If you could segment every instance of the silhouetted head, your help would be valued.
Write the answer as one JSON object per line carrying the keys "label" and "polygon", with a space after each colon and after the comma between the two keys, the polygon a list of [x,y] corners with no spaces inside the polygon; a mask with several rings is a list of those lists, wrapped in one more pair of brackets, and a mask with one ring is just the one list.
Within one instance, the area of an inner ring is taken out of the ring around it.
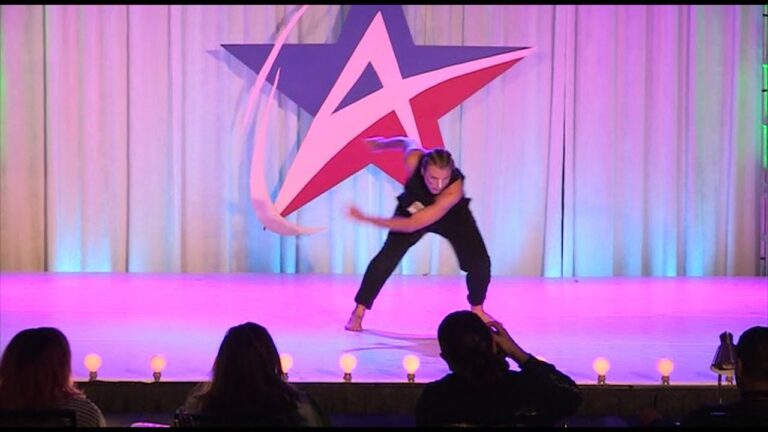
{"label": "silhouetted head", "polygon": [[737,360],[736,365],[736,374],[737,384],[742,388],[768,390],[768,327],[762,326],[755,326],[748,329],[741,335],[735,348]]}
{"label": "silhouetted head", "polygon": [[239,416],[254,416],[274,420],[279,424],[284,421],[291,422],[295,420],[298,395],[297,391],[283,380],[279,354],[271,335],[264,326],[251,322],[247,322],[230,328],[221,342],[213,367],[211,384],[203,387],[193,394],[194,405],[204,414]]}
{"label": "silhouetted head", "polygon": [[444,149],[438,148],[429,151],[425,153],[421,160],[421,164],[420,169],[426,185],[432,194],[439,194],[449,183],[455,165],[450,152]]}
{"label": "silhouetted head", "polygon": [[248,322],[229,329],[221,343],[213,368],[213,382],[246,382],[266,387],[281,382],[281,376],[282,370],[278,352],[273,340],[267,329],[256,323]]}
{"label": "silhouetted head", "polygon": [[57,408],[65,399],[83,394],[73,386],[71,374],[71,349],[66,336],[58,329],[51,327],[42,327],[22,330],[11,339],[4,352],[0,364],[0,409],[21,409],[32,410]]}
{"label": "silhouetted head", "polygon": [[438,327],[438,339],[441,350],[441,356],[446,362],[451,370],[466,381],[481,386],[491,385],[504,371],[508,370],[508,365],[502,356],[497,354],[490,329],[486,325],[479,316],[470,311],[456,311],[446,316]]}

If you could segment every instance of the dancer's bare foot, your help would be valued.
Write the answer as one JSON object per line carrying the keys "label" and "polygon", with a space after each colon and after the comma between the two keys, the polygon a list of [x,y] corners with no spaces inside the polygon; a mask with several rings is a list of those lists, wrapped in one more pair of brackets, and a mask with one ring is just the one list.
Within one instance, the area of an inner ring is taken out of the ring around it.
{"label": "dancer's bare foot", "polygon": [[482,305],[477,305],[479,306],[471,306],[471,311],[478,315],[483,321],[485,323],[493,322],[497,321],[497,320],[487,313],[484,310]]}
{"label": "dancer's bare foot", "polygon": [[350,331],[358,332],[362,331],[362,322],[365,312],[365,307],[361,305],[357,305],[355,309],[352,313],[346,325],[345,326],[345,330]]}
{"label": "dancer's bare foot", "polygon": [[362,331],[362,316],[359,316],[353,313],[350,317],[346,325],[345,326],[345,330],[350,331],[358,332]]}

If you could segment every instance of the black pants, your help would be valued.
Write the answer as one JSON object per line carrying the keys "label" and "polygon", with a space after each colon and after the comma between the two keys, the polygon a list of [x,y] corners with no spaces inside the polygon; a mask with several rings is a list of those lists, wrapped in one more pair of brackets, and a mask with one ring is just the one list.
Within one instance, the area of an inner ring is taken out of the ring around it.
{"label": "black pants", "polygon": [[[490,259],[475,220],[468,206],[469,199],[464,198],[447,212],[441,219],[431,225],[413,233],[407,233],[390,231],[382,248],[369,264],[355,298],[356,303],[363,305],[370,310],[374,301],[386,281],[395,269],[405,254],[424,234],[431,232],[442,236],[450,242],[457,256],[461,270],[466,272],[466,282],[468,290],[468,302],[474,306],[483,304],[490,281]],[[396,210],[396,214],[403,214]]]}

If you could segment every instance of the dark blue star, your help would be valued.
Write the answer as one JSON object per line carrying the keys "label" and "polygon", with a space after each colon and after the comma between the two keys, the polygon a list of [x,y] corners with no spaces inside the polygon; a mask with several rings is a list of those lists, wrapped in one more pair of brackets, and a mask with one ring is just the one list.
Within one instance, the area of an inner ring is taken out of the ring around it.
{"label": "dark blue star", "polygon": [[[315,116],[370,23],[377,13],[381,12],[390,37],[402,75],[406,78],[447,66],[518,50],[523,47],[433,46],[415,45],[401,5],[358,6],[351,6],[337,42],[332,44],[285,44],[276,59],[275,63],[266,80],[273,85],[276,69],[281,67],[281,76],[278,91],[283,93],[309,114]],[[222,44],[224,48],[258,74],[274,44]],[[381,89],[381,83],[370,64],[336,110],[337,110]]]}

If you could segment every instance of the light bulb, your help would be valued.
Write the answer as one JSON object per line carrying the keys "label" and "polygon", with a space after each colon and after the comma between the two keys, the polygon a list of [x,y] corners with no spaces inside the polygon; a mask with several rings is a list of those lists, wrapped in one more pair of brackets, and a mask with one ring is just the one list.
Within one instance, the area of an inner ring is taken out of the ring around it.
{"label": "light bulb", "polygon": [[156,355],[151,358],[151,367],[154,372],[162,372],[166,366],[167,363],[163,356],[159,355]]}
{"label": "light bulb", "polygon": [[662,384],[670,384],[670,374],[674,369],[674,365],[673,361],[667,358],[661,358],[657,363],[657,370],[662,376]]}
{"label": "light bulb", "polygon": [[610,363],[607,358],[603,357],[599,357],[594,360],[592,365],[593,369],[598,376],[598,384],[606,384],[606,374],[610,367]]}
{"label": "light bulb", "polygon": [[407,373],[412,374],[418,369],[420,365],[420,361],[418,357],[412,354],[404,356],[402,363],[403,367],[406,369]]}
{"label": "light bulb", "polygon": [[293,358],[290,354],[284,353],[280,353],[280,359],[281,367],[283,372],[282,376],[284,380],[288,380],[288,372],[292,367],[294,362]]}
{"label": "light bulb", "polygon": [[151,358],[150,363],[151,367],[153,371],[153,377],[156,382],[160,381],[162,371],[163,371],[167,364],[166,359],[160,355],[156,355]]}
{"label": "light bulb", "polygon": [[344,353],[340,358],[339,363],[340,366],[344,372],[344,381],[349,382],[351,381],[351,374],[352,370],[356,367],[357,363],[357,358],[353,355],[348,353]]}
{"label": "light bulb", "polygon": [[405,369],[407,373],[407,378],[408,382],[415,382],[415,371],[420,367],[420,361],[418,357],[412,354],[404,356],[402,364]]}
{"label": "light bulb", "polygon": [[84,361],[84,366],[88,369],[89,373],[89,381],[92,381],[96,380],[98,371],[102,364],[102,360],[100,356],[94,353],[89,353],[91,354],[86,355]]}
{"label": "light bulb", "polygon": [[340,358],[339,364],[345,373],[351,373],[354,368],[355,368],[357,364],[357,358],[353,355],[348,353],[344,353]]}

